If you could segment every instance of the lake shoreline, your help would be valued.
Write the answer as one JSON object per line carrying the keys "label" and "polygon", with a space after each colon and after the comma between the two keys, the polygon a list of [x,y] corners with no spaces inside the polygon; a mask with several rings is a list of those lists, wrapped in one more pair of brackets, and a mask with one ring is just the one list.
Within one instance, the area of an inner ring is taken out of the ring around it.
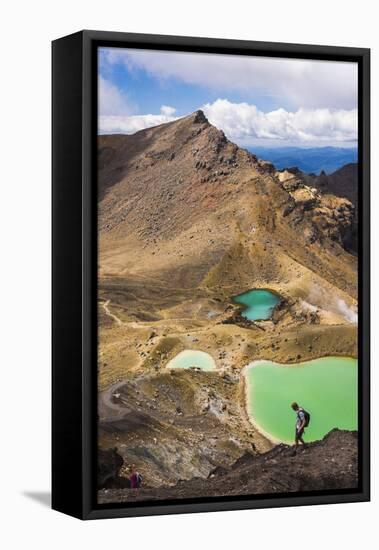
{"label": "lake shoreline", "polygon": [[274,437],[263,429],[256,420],[254,416],[249,413],[250,405],[250,400],[248,386],[246,378],[246,371],[251,367],[247,364],[241,371],[242,376],[241,378],[241,382],[243,386],[243,391],[244,409],[246,417],[249,423],[253,425],[254,429],[262,436],[265,438],[274,446],[284,442]]}

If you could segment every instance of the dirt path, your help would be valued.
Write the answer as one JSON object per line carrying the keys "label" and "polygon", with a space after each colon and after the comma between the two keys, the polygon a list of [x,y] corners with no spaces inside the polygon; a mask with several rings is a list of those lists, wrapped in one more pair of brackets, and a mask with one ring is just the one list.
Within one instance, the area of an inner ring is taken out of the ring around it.
{"label": "dirt path", "polygon": [[119,381],[103,391],[98,393],[98,406],[99,416],[101,421],[113,421],[121,418],[130,413],[131,409],[127,408],[123,399],[118,403],[113,403],[113,396],[118,394],[118,388],[124,386],[126,381]]}
{"label": "dirt path", "polygon": [[144,323],[131,321],[125,322],[121,321],[121,319],[111,312],[109,308],[109,305],[111,301],[110,299],[109,299],[102,303],[101,304],[102,306],[106,315],[113,319],[117,324],[119,326],[123,326],[131,328],[140,329],[150,328],[151,327],[151,323]]}
{"label": "dirt path", "polygon": [[109,309],[110,300],[108,300],[102,304],[102,306],[104,310],[106,315],[110,317],[120,326],[123,324],[122,322],[115,314],[111,313],[111,312]]}

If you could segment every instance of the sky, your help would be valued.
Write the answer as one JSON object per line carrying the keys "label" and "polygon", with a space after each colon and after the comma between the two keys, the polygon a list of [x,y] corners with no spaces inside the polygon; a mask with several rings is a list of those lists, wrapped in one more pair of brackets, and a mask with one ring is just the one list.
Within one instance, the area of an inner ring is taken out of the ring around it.
{"label": "sky", "polygon": [[358,71],[356,63],[210,54],[128,49],[122,48],[100,48],[98,67],[99,105],[99,133],[124,133],[131,134],[145,128],[177,119],[202,109],[210,122],[223,131],[229,139],[243,147],[258,145],[272,147],[288,146],[315,147],[325,146],[354,147],[357,141],[357,116]]}

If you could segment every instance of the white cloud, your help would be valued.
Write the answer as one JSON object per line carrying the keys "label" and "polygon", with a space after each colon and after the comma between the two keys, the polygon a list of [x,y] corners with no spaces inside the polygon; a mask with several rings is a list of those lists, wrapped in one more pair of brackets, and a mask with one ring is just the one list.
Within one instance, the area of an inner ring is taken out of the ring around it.
{"label": "white cloud", "polygon": [[129,71],[142,68],[158,79],[163,81],[172,78],[191,84],[201,85],[215,90],[244,92],[251,99],[258,95],[270,98],[282,105],[286,104],[296,110],[301,107],[310,108],[352,109],[357,107],[358,72],[356,63],[326,61],[221,55],[139,50],[130,50],[118,48],[102,49],[102,60],[105,65],[124,64]]}
{"label": "white cloud", "polygon": [[160,109],[160,110],[163,115],[170,116],[174,115],[174,114],[176,111],[176,109],[170,106],[164,105],[162,105]]}
{"label": "white cloud", "polygon": [[317,142],[354,142],[357,138],[357,110],[305,109],[301,108],[294,112],[290,112],[280,109],[266,113],[258,110],[256,106],[245,103],[233,103],[225,99],[217,99],[214,103],[204,105],[203,109],[210,122],[223,131],[233,142],[249,144],[257,139],[282,141],[294,143],[298,142],[306,144]]}
{"label": "white cloud", "polygon": [[[341,144],[354,142],[357,138],[357,110],[306,109],[302,108],[292,112],[280,109],[266,113],[262,112],[254,105],[246,103],[234,103],[224,99],[218,99],[214,102],[206,104],[202,107],[210,123],[224,131],[228,138],[241,145],[256,144],[258,139],[263,144],[269,140],[278,144],[283,143],[296,143],[306,145],[314,144],[323,145],[339,143]],[[122,116],[117,115],[109,116],[99,116],[100,133],[125,133],[130,134],[145,128],[176,120],[174,114],[176,110],[172,107],[163,105],[160,110],[160,114],[153,114]]]}
{"label": "white cloud", "polygon": [[131,114],[132,110],[127,98],[126,94],[121,91],[116,85],[99,75],[98,88],[98,98],[99,112],[102,115],[126,115]]}
{"label": "white cloud", "polygon": [[110,133],[119,133],[132,134],[140,130],[176,120],[178,118],[173,116],[176,111],[176,109],[170,106],[162,105],[160,109],[160,114],[130,115],[132,116],[107,115],[109,116],[99,115],[99,130],[101,134]]}
{"label": "white cloud", "polygon": [[[271,145],[290,144],[310,145],[349,144],[357,140],[357,64],[350,63],[240,56],[233,56],[109,48],[101,50],[102,68],[107,72],[115,64],[125,64],[132,78],[142,69],[165,85],[168,79],[207,87],[216,91],[222,90],[229,99],[219,99],[202,107],[211,123],[223,130],[228,137],[240,145],[252,145],[258,142]],[[99,121],[100,133],[133,133],[144,128],[175,120],[176,108],[162,104],[159,114],[149,114],[137,115],[126,94],[111,82],[100,75],[99,80]],[[266,113],[255,104],[280,106]],[[236,91],[239,97],[243,92],[246,102],[233,102]]]}

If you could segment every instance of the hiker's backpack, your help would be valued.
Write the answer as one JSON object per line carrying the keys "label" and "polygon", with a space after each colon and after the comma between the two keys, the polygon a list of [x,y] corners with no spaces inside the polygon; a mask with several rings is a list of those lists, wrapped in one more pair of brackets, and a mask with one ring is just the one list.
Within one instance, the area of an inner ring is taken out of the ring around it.
{"label": "hiker's backpack", "polygon": [[304,422],[304,427],[308,427],[310,422],[311,416],[309,412],[302,408],[303,409],[299,409],[304,413],[305,424]]}

